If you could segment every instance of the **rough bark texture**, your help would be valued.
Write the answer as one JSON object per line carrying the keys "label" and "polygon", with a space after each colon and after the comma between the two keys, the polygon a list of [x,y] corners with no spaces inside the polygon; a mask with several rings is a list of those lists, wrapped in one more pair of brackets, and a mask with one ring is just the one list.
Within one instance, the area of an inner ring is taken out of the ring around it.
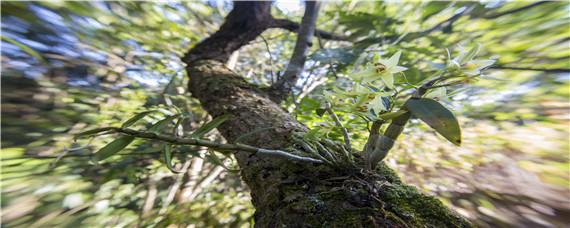
{"label": "rough bark texture", "polygon": [[[257,208],[254,217],[257,227],[416,227],[424,226],[467,227],[472,225],[446,208],[439,200],[423,195],[414,187],[403,184],[395,173],[382,163],[375,172],[367,172],[354,167],[347,167],[343,169],[333,169],[329,166],[295,162],[282,158],[268,158],[237,151],[236,157],[242,170],[242,179],[250,186],[253,205]],[[245,144],[268,149],[278,149],[301,155],[309,156],[293,141],[309,129],[297,121],[283,108],[269,99],[268,95],[254,85],[249,84],[240,76],[225,67],[224,63],[231,52],[252,40],[269,25],[264,19],[273,18],[269,14],[270,2],[234,2],[235,8],[228,16],[226,22],[215,35],[197,45],[182,59],[188,64],[187,71],[190,78],[189,89],[193,96],[200,100],[202,107],[214,117],[226,114],[235,115],[217,128],[230,143],[243,134],[263,127],[272,126],[277,128],[253,135],[241,141]]]}

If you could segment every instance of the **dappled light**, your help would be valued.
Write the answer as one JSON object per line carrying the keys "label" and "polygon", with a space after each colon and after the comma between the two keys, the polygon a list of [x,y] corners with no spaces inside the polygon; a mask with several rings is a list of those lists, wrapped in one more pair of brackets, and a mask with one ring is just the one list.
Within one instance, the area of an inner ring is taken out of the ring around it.
{"label": "dappled light", "polygon": [[[291,148],[265,148],[249,143],[283,135],[297,126],[258,125],[254,131],[240,133],[243,137],[230,139],[224,132],[242,132],[222,124],[244,117],[223,111],[212,115],[198,91],[207,91],[192,88],[191,61],[181,59],[192,49],[219,30],[236,3],[228,1],[117,2],[63,1],[21,2],[1,2],[1,54],[2,144],[1,167],[2,227],[251,227],[259,217],[254,206],[264,199],[249,195],[254,187],[270,191],[288,191],[245,184],[253,178],[238,172],[253,164],[245,164],[234,150],[253,150],[251,157],[268,155],[294,160],[306,166],[331,165],[315,156],[290,152],[302,147],[298,140]],[[308,128],[303,140],[332,140],[349,149],[345,160],[366,158],[366,145],[377,120],[387,121],[378,131],[385,131],[390,122],[412,111],[394,145],[375,164],[359,167],[362,173],[384,164],[393,169],[406,184],[414,185],[423,193],[441,200],[449,208],[478,227],[567,227],[570,223],[570,71],[569,6],[567,2],[482,1],[383,2],[371,1],[327,2],[320,6],[314,36],[301,72],[285,96],[280,108]],[[284,81],[296,44],[305,2],[278,1],[272,4],[271,15],[282,23],[270,25],[257,37],[229,55],[226,71],[246,80],[238,87],[230,89],[205,83],[218,91],[212,99],[249,99],[261,109],[270,101],[247,96],[265,93]],[[427,80],[448,77],[430,86],[422,104],[409,101]],[[437,123],[425,107],[435,109],[446,114]],[[284,184],[301,185],[302,178],[284,178]],[[258,171],[260,180],[280,170]],[[259,119],[246,119],[241,124],[266,123]],[[299,199],[277,199],[281,202],[295,202]],[[235,111],[237,106],[227,105],[225,109]],[[275,146],[268,139],[261,144]],[[397,215],[411,219],[415,215]],[[233,97],[223,97],[234,90]]]}

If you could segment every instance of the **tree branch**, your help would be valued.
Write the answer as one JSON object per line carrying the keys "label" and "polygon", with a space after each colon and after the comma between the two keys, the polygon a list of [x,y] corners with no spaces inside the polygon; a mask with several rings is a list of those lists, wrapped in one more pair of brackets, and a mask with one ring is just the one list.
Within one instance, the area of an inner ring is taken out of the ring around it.
{"label": "tree branch", "polygon": [[306,8],[305,13],[302,19],[302,23],[299,29],[298,35],[294,51],[284,74],[282,78],[270,87],[268,91],[271,99],[277,103],[281,103],[285,99],[300,76],[303,70],[306,59],[309,49],[312,45],[312,41],[321,2],[317,1],[306,1]]}
{"label": "tree branch", "polygon": [[249,42],[253,40],[267,28],[273,19],[270,13],[272,1],[249,2],[243,1],[234,1],[234,7],[226,18],[226,22],[222,25],[218,31],[208,38],[194,46],[181,60],[189,65],[199,60],[211,59],[226,63],[231,54]]}
{"label": "tree branch", "polygon": [[[271,23],[269,27],[270,28],[280,28],[288,30],[292,32],[298,32],[301,26],[299,23],[286,19],[274,19]],[[332,40],[345,41],[347,40],[348,36],[347,36],[343,34],[338,34],[325,31],[316,29],[318,30],[315,31],[315,35],[317,35],[324,39]]]}
{"label": "tree branch", "polygon": [[540,71],[550,73],[569,73],[570,71],[570,69],[546,69],[528,68],[510,67],[504,66],[500,66],[500,65],[498,66],[493,66],[489,68],[492,69],[504,69],[511,70],[530,71]]}
{"label": "tree branch", "polygon": [[264,149],[242,144],[224,144],[208,141],[190,138],[179,138],[168,135],[162,134],[156,134],[148,132],[143,132],[130,129],[125,129],[117,127],[112,128],[108,128],[110,132],[113,131],[127,135],[135,136],[136,138],[140,138],[153,139],[178,145],[190,145],[201,146],[210,148],[218,150],[228,150],[248,152],[254,154],[269,156],[275,156],[284,157],[289,159],[298,161],[309,162],[322,163],[322,161],[311,158],[298,156],[284,151],[276,150],[272,150]]}

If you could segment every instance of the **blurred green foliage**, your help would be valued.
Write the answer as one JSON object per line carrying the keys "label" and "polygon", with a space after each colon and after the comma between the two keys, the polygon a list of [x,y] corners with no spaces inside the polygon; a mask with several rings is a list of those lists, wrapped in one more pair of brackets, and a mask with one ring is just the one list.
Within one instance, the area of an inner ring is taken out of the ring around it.
{"label": "blurred green foliage", "polygon": [[[70,151],[50,170],[47,166],[63,151],[62,147],[75,148],[86,145],[89,137],[73,142],[73,134],[100,127],[119,126],[138,112],[159,109],[163,111],[148,115],[132,126],[147,129],[165,116],[175,114],[175,107],[194,114],[183,121],[179,133],[185,134],[197,129],[210,119],[197,102],[186,92],[187,76],[179,57],[218,28],[231,8],[232,2],[200,1],[162,2],[2,2],[2,227],[56,226],[61,227],[165,227],[169,226],[236,227],[251,225],[253,211],[247,190],[236,175],[225,172],[200,148],[178,147],[173,156],[174,169],[184,171],[184,175],[174,175],[164,166],[160,142],[136,140],[124,150],[95,166],[90,161],[91,154],[115,139],[116,135],[99,136],[85,149]],[[520,1],[395,2],[354,1],[323,3],[317,28],[349,35],[349,41],[315,41],[304,73],[294,89],[294,95],[283,105],[310,127],[321,120],[314,112],[322,106],[322,90],[346,85],[346,75],[358,69],[378,53],[388,57],[403,49],[400,64],[412,69],[405,72],[411,83],[417,83],[437,70],[431,67],[445,62],[446,48],[455,49],[457,44],[471,47],[476,41],[484,44],[480,57],[498,59],[497,66],[486,71],[488,77],[451,89],[462,92],[443,102],[457,114],[463,130],[463,146],[457,148],[414,118],[387,159],[387,163],[398,171],[406,182],[417,185],[424,193],[437,195],[448,205],[481,227],[540,226],[563,226],[568,223],[569,161],[569,108],[570,87],[568,2],[537,3]],[[261,37],[234,53],[236,60],[233,69],[252,83],[267,86],[276,81],[285,69],[295,43],[295,34],[281,29],[268,29]],[[345,113],[337,113],[347,124],[356,148],[362,148],[368,134],[361,119],[349,119]],[[273,17],[299,21],[303,11],[288,11],[273,7]],[[223,142],[222,138],[216,132],[205,135],[212,140]],[[333,131],[330,135],[341,139],[341,133]],[[227,158],[226,165],[235,165]]]}

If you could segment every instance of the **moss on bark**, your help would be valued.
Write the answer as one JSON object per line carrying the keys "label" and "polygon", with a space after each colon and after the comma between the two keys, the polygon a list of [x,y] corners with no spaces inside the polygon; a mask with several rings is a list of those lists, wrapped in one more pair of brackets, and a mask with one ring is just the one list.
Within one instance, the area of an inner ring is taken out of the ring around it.
{"label": "moss on bark", "polygon": [[257,227],[411,227],[473,227],[471,223],[446,207],[436,198],[424,195],[413,186],[404,184],[395,172],[383,162],[377,168],[374,173],[356,168],[334,169],[327,166],[293,162],[286,159],[277,159],[270,163],[273,170],[268,170],[267,164],[260,164],[244,169],[243,175],[245,181],[250,183],[255,182],[257,187],[252,189],[252,194],[259,197],[253,202],[257,209],[255,217]]}

